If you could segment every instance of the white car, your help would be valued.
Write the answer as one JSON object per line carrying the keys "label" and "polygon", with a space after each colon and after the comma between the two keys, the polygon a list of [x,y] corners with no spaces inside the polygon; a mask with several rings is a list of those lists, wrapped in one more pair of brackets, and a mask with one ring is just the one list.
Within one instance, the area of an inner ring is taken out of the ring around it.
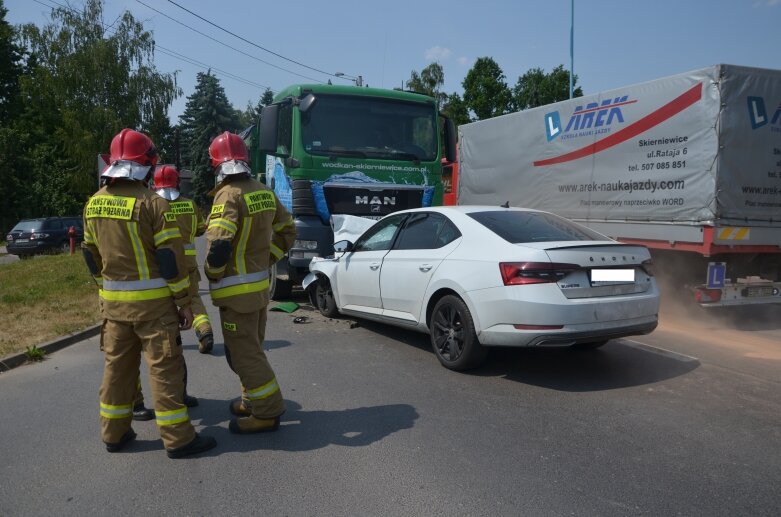
{"label": "white car", "polygon": [[439,361],[449,369],[462,370],[479,366],[490,346],[543,347],[575,346],[595,349],[613,338],[650,333],[658,324],[659,293],[651,268],[651,253],[643,246],[621,244],[576,223],[547,212],[526,209],[482,206],[456,206],[406,210],[385,216],[353,242],[345,240],[335,243],[335,257],[314,259],[304,285],[320,312],[329,317],[344,314],[427,332]]}

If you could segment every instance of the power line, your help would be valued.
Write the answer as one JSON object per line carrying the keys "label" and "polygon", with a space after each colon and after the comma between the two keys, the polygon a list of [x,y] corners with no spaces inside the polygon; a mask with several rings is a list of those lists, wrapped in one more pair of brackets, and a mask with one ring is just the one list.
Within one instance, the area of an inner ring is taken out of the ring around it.
{"label": "power line", "polygon": [[279,66],[261,59],[230,45],[192,27],[164,13],[140,0],[135,0],[140,4],[172,21],[197,33],[211,40],[250,58],[282,71],[301,77],[305,79],[317,82],[323,82],[317,79],[303,75]]}
{"label": "power line", "polygon": [[260,45],[249,40],[211,21],[173,1],[174,0],[166,0],[170,3],[201,20],[247,43],[282,59],[306,68],[332,77],[346,77],[352,80],[358,79],[344,74],[339,75],[316,68],[310,66],[282,55],[278,53],[265,48]]}
{"label": "power line", "polygon": [[159,45],[155,45],[156,49],[171,57],[182,60],[191,64],[205,68],[214,70],[230,78],[250,86],[258,87],[264,89],[270,89],[270,87],[241,77],[226,71],[216,68],[167,48],[163,47]]}
{"label": "power line", "polygon": [[[236,81],[241,82],[249,86],[257,87],[261,89],[271,89],[269,86],[263,85],[217,68],[205,63],[201,62],[177,52],[155,44],[155,50],[159,50],[164,54],[189,64],[201,67],[208,70],[213,70],[222,75]],[[81,14],[78,11],[70,7],[55,0],[45,0],[51,3],[77,14]],[[38,0],[33,1],[48,8],[53,9],[52,5],[48,5]],[[108,28],[101,22],[97,22],[103,27],[104,31],[108,33]],[[116,29],[112,32],[116,33]]]}

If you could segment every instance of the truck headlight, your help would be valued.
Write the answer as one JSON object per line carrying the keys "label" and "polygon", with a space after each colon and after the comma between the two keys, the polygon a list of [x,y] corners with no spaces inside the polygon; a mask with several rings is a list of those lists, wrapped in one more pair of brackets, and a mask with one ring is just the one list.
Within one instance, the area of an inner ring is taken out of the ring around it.
{"label": "truck headlight", "polygon": [[313,240],[301,240],[295,239],[291,249],[318,250],[318,242]]}

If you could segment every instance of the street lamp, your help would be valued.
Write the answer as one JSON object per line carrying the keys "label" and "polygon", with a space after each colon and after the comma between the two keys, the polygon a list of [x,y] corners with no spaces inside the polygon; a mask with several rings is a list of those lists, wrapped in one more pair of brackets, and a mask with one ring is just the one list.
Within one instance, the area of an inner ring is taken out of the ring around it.
{"label": "street lamp", "polygon": [[355,77],[347,75],[341,72],[336,72],[333,76],[339,77],[343,77],[354,82],[356,86],[362,86],[363,83],[361,74],[360,76]]}

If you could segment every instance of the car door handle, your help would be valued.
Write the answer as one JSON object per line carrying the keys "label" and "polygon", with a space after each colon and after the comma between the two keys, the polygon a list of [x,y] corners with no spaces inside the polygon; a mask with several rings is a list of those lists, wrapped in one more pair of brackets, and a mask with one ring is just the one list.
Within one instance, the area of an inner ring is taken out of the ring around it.
{"label": "car door handle", "polygon": [[375,263],[371,263],[369,266],[371,270],[376,270],[380,267],[381,263],[377,262],[373,262]]}
{"label": "car door handle", "polygon": [[430,264],[421,264],[419,267],[419,269],[423,272],[427,272],[432,269],[433,266]]}

